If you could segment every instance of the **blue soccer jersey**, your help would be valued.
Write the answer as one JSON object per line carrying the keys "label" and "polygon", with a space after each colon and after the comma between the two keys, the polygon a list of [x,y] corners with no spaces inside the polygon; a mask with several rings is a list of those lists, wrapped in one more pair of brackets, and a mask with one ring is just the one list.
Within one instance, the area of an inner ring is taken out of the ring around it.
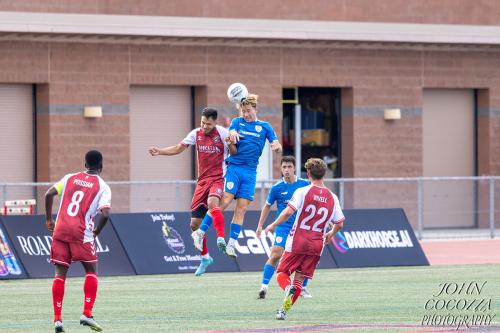
{"label": "blue soccer jersey", "polygon": [[233,164],[237,165],[246,166],[256,169],[266,141],[266,139],[271,143],[278,140],[274,130],[268,122],[258,120],[251,122],[246,122],[241,116],[232,120],[229,130],[237,131],[242,136],[237,144],[237,154],[229,156],[226,160],[229,164]]}
{"label": "blue soccer jersey", "polygon": [[[288,201],[292,198],[293,194],[297,189],[311,184],[306,180],[298,177],[294,183],[288,183],[282,180],[272,186],[267,198],[267,204],[271,206],[276,202],[277,206],[276,217],[277,218],[283,210],[287,207]],[[295,221],[296,213],[294,213],[288,220],[277,227],[278,228],[284,228],[289,231],[292,227]]]}

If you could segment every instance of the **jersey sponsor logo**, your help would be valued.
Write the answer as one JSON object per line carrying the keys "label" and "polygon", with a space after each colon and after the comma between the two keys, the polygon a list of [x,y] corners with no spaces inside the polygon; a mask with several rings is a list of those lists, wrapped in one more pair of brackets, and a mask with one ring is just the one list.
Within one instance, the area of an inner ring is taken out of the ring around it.
{"label": "jersey sponsor logo", "polygon": [[235,249],[241,254],[265,254],[268,256],[270,255],[272,244],[273,244],[275,235],[273,233],[266,237],[263,232],[260,238],[257,237],[255,231],[248,229],[244,229],[239,235],[238,240],[235,244]]}
{"label": "jersey sponsor logo", "polygon": [[340,253],[345,253],[349,250],[358,249],[396,248],[413,248],[414,245],[407,230],[387,230],[385,231],[346,231],[337,233],[333,242],[334,246]]}
{"label": "jersey sponsor logo", "polygon": [[93,188],[94,185],[95,184],[90,182],[78,179],[74,179],[73,182],[74,185],[76,185],[88,188]]}
{"label": "jersey sponsor logo", "polygon": [[288,194],[287,190],[286,192],[281,192],[281,195],[287,195]]}
{"label": "jersey sponsor logo", "polygon": [[216,146],[206,145],[198,145],[197,147],[199,152],[202,153],[207,153],[211,154],[215,153],[219,153],[221,152],[220,148]]}
{"label": "jersey sponsor logo", "polygon": [[164,240],[169,248],[175,253],[178,254],[183,254],[185,251],[185,244],[182,238],[178,232],[172,227],[168,226],[166,222],[163,222],[162,231]]}
{"label": "jersey sponsor logo", "polygon": [[260,138],[260,134],[252,132],[242,130],[238,131],[242,134],[247,135],[253,136],[259,138]]}
{"label": "jersey sponsor logo", "polygon": [[255,131],[260,133],[262,130],[262,126],[258,125],[255,126]]}

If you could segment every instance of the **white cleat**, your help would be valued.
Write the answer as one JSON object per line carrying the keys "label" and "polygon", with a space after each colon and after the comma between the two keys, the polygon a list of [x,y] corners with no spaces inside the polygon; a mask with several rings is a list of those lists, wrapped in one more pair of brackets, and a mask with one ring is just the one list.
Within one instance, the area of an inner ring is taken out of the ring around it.
{"label": "white cleat", "polygon": [[236,250],[235,249],[234,245],[230,244],[228,244],[225,251],[226,255],[227,255],[232,258],[237,258]]}
{"label": "white cleat", "polygon": [[193,243],[195,248],[200,251],[204,250],[203,249],[203,242],[204,234],[201,230],[197,229],[198,230],[193,231],[191,235],[193,239]]}
{"label": "white cleat", "polygon": [[301,292],[300,296],[304,298],[312,298],[312,295],[311,295],[306,287],[303,287],[301,291]]}
{"label": "white cleat", "polygon": [[64,324],[60,321],[56,321],[55,323],[54,321],[55,333],[60,333],[65,332],[63,325]]}
{"label": "white cleat", "polygon": [[103,330],[101,326],[96,322],[92,316],[90,317],[88,317],[84,315],[83,314],[80,318],[80,325],[89,326],[92,330],[97,331],[99,332]]}

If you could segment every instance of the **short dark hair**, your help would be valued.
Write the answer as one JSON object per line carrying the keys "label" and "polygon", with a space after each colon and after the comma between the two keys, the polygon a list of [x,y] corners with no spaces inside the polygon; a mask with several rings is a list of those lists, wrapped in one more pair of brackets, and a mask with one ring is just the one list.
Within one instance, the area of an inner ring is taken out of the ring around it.
{"label": "short dark hair", "polygon": [[322,179],[324,176],[326,172],[327,167],[325,162],[321,159],[317,158],[309,158],[305,164],[305,169],[310,172],[309,173],[313,179],[318,180]]}
{"label": "short dark hair", "polygon": [[103,159],[102,155],[99,151],[95,150],[91,150],[86,153],[85,157],[85,161],[87,168],[92,169],[98,169],[102,167],[102,163]]}
{"label": "short dark hair", "polygon": [[218,116],[218,113],[216,109],[215,108],[205,107],[202,112],[202,116],[203,116],[207,118],[211,118],[214,120],[216,120]]}
{"label": "short dark hair", "polygon": [[280,164],[281,166],[284,163],[292,163],[295,168],[296,164],[296,161],[294,156],[288,155],[286,155],[282,157]]}

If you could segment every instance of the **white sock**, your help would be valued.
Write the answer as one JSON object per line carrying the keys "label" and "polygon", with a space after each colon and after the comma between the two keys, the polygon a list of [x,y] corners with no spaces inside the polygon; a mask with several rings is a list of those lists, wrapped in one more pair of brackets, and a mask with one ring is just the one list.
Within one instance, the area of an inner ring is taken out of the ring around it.
{"label": "white sock", "polygon": [[210,257],[208,253],[207,253],[203,255],[201,255],[201,258],[208,259]]}
{"label": "white sock", "polygon": [[228,242],[228,246],[234,246],[235,244],[235,240],[232,238],[230,238]]}
{"label": "white sock", "polygon": [[266,284],[262,284],[261,287],[261,289],[266,289],[267,290],[268,289],[268,285]]}

